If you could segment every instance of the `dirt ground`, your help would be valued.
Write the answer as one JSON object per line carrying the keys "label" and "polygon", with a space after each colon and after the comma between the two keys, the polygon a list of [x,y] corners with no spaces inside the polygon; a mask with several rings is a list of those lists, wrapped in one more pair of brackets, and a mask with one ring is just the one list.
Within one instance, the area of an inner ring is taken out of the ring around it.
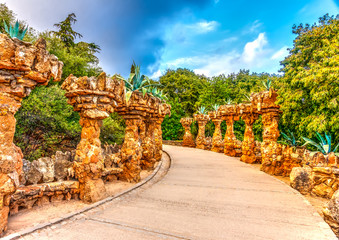
{"label": "dirt ground", "polygon": [[[305,195],[303,195],[310,203],[316,210],[320,215],[322,217],[323,217],[322,208],[328,203],[329,199],[321,198],[322,197],[313,196],[309,194]],[[274,177],[285,183],[290,186],[290,181],[289,177],[277,176],[272,176]],[[260,164],[252,164],[251,166],[260,170]]]}
{"label": "dirt ground", "polygon": [[[59,218],[71,213],[78,211],[89,205],[81,201],[72,199],[73,200],[54,203],[50,203],[46,205],[42,206],[36,206],[31,209],[25,209],[14,215],[9,217],[8,226],[5,236],[25,229],[33,227],[37,225],[51,221],[51,220]],[[120,181],[114,181],[105,183],[105,185],[108,196],[114,196],[132,187],[136,183],[131,183]],[[141,173],[141,181],[148,177],[152,172],[143,170]]]}

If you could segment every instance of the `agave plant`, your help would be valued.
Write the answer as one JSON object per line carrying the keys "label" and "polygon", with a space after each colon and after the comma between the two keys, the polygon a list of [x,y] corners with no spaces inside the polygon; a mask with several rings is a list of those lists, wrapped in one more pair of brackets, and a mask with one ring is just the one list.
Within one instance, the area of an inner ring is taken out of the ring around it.
{"label": "agave plant", "polygon": [[272,82],[268,77],[267,81],[262,81],[263,86],[265,87],[268,92],[272,86]]}
{"label": "agave plant", "polygon": [[200,106],[202,107],[199,107],[197,111],[198,111],[199,114],[205,114],[206,112],[206,108],[204,106]]}
{"label": "agave plant", "polygon": [[316,131],[316,135],[318,142],[318,143],[308,138],[304,137],[301,137],[305,140],[305,144],[303,146],[310,144],[315,147],[322,153],[326,155],[330,153],[331,152],[335,152],[337,149],[339,145],[339,143],[332,149],[331,135],[326,133],[325,134],[325,138],[321,136],[321,134],[317,132]]}
{"label": "agave plant", "polygon": [[144,97],[147,92],[147,88],[154,86],[159,86],[159,84],[152,84],[150,83],[150,79],[146,76],[140,74],[140,66],[136,65],[134,61],[131,67],[131,71],[128,79],[123,79],[125,83],[126,91],[126,102],[128,102],[133,92],[138,90],[142,92]]}
{"label": "agave plant", "polygon": [[249,94],[244,94],[245,102],[251,102],[251,98]]}
{"label": "agave plant", "polygon": [[8,28],[7,22],[3,20],[5,30],[9,35],[12,38],[16,38],[20,40],[22,40],[24,37],[28,29],[28,27],[24,28],[20,28],[18,20],[13,27],[10,23]]}
{"label": "agave plant", "polygon": [[147,88],[147,92],[151,94],[155,97],[159,98],[159,99],[163,100],[167,97],[166,96],[163,92],[164,91],[157,89],[159,88],[153,87],[148,89]]}
{"label": "agave plant", "polygon": [[226,102],[227,106],[228,105],[234,104],[233,103],[232,99],[228,98]]}
{"label": "agave plant", "polygon": [[213,111],[217,112],[220,106],[221,105],[215,104],[212,106]]}
{"label": "agave plant", "polygon": [[297,147],[299,144],[301,142],[296,140],[294,135],[293,132],[291,132],[288,128],[288,131],[289,135],[288,135],[281,131],[281,134],[282,136],[288,143],[290,145],[293,147]]}

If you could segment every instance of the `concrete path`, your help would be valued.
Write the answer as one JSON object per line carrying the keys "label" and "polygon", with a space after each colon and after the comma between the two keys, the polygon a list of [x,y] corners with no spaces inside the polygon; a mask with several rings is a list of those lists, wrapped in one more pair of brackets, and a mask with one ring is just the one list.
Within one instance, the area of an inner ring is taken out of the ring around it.
{"label": "concrete path", "polygon": [[167,174],[162,178],[166,171],[166,160],[158,176],[152,182],[131,193],[88,212],[43,230],[24,237],[22,239],[131,239],[230,239],[234,240],[241,239],[252,240],[261,239],[294,240],[303,239],[308,240],[337,239],[329,227],[301,195],[282,182],[242,162],[237,158],[228,157],[222,154],[202,150],[170,146],[163,147],[171,156],[172,164]]}

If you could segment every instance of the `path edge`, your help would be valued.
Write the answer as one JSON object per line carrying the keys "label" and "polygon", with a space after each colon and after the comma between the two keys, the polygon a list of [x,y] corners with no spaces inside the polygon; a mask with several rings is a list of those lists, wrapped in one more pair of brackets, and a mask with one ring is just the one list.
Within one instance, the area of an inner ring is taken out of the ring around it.
{"label": "path edge", "polygon": [[[155,177],[158,173],[162,166],[164,161],[163,158],[162,158],[158,165],[154,170],[151,175],[150,175],[142,181],[138,183],[130,188],[116,195],[111,196],[83,208],[79,210],[63,216],[64,217],[57,218],[47,222],[39,224],[35,226],[27,228],[15,233],[8,235],[4,237],[0,237],[0,239],[5,240],[11,240],[18,239],[24,236],[53,225],[69,219],[73,217],[81,214],[91,210],[95,208],[127,194],[139,188],[147,183]],[[172,160],[170,156],[166,151],[162,150],[163,153],[166,154],[169,159],[169,165],[167,169],[165,170],[165,174],[161,177],[164,177],[167,173],[171,166]]]}

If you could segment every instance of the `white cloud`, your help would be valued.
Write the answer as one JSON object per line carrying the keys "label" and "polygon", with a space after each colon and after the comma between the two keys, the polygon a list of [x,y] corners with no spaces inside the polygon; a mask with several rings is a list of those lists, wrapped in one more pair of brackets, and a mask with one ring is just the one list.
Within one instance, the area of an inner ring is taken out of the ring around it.
{"label": "white cloud", "polygon": [[267,40],[265,34],[266,33],[260,33],[258,37],[258,38],[251,42],[249,42],[245,45],[243,53],[243,58],[245,62],[251,62],[263,51],[263,47],[267,44]]}
{"label": "white cloud", "polygon": [[[237,51],[235,50],[221,53],[207,54],[184,57],[179,58],[160,64],[160,69],[164,70],[168,68],[175,69],[181,67],[192,69],[198,74],[203,74],[210,77],[222,74],[228,74],[233,72],[237,72],[241,69],[249,69],[252,71],[261,72],[265,71],[266,72],[277,73],[280,67],[279,62],[286,52],[286,46],[279,49],[270,49],[268,46],[268,42],[265,33],[260,33],[255,40],[246,43],[242,51]],[[159,69],[154,75],[159,74]]]}
{"label": "white cloud", "polygon": [[283,47],[279,50],[274,53],[271,57],[272,60],[281,60],[289,54],[289,51],[286,49],[289,47],[285,46]]}
{"label": "white cloud", "polygon": [[191,28],[197,32],[198,33],[205,33],[213,31],[218,27],[219,23],[215,21],[208,21],[204,20],[192,25],[191,24]]}
{"label": "white cloud", "polygon": [[162,72],[160,69],[158,70],[151,75],[150,78],[151,79],[157,79],[164,74]]}

